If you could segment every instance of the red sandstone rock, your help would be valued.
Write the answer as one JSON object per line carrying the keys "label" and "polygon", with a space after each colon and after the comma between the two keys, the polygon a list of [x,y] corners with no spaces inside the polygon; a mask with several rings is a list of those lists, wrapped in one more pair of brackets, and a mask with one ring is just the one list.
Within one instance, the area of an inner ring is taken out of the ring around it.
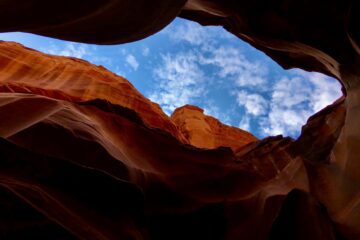
{"label": "red sandstone rock", "polygon": [[238,149],[250,142],[257,141],[256,137],[249,133],[240,129],[222,124],[220,121],[210,116],[204,115],[203,110],[197,106],[186,105],[175,110],[172,115],[171,119],[179,129],[182,134],[188,141],[188,143],[199,148],[205,148],[212,149],[223,146],[224,147],[231,147],[235,153]]}

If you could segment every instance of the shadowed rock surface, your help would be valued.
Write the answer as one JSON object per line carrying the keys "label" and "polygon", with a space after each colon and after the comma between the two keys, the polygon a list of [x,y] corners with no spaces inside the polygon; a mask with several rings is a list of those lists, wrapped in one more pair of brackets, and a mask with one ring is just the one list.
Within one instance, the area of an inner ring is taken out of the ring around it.
{"label": "shadowed rock surface", "polygon": [[25,31],[68,40],[105,44],[129,42],[149,36],[162,28],[178,15],[208,25],[222,25],[229,31],[266,53],[285,68],[298,67],[335,76],[343,85],[344,97],[311,117],[297,140],[277,136],[259,140],[249,133],[225,125],[206,115],[198,107],[188,106],[177,109],[169,119],[158,106],[145,98],[125,79],[83,60],[46,55],[11,42],[0,42],[0,204],[0,239],[22,239],[26,236],[42,239],[299,239],[360,239],[360,135],[359,10],[359,4],[355,1],[326,0],[308,1],[285,0],[281,1],[227,1],[205,0],[173,1],[65,1],[21,0],[0,2],[0,31]]}

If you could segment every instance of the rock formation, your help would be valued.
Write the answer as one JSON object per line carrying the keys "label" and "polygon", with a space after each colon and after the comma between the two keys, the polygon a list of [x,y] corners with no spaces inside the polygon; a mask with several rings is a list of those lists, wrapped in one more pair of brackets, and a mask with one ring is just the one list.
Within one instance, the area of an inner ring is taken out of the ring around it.
{"label": "rock formation", "polygon": [[225,147],[230,147],[235,152],[246,144],[257,140],[255,136],[243,130],[222,124],[220,121],[210,116],[206,116],[201,108],[189,105],[184,106],[176,109],[172,114],[171,119],[178,128],[184,137],[188,140],[188,144],[200,148],[205,148],[212,149],[224,146]]}
{"label": "rock formation", "polygon": [[344,97],[311,117],[297,140],[279,136],[258,140],[249,133],[222,124],[193,106],[186,106],[176,110],[171,118],[167,117],[158,106],[145,98],[126,80],[100,67],[78,59],[46,55],[11,42],[0,42],[0,215],[0,239],[347,239],[360,239],[360,132],[359,11],[359,3],[351,0],[283,1],[155,0],[61,1],[27,0],[11,1],[5,0],[0,3],[0,31],[24,31],[68,40],[105,44],[129,42],[149,36],[162,28],[178,15],[205,25],[222,25],[229,31],[267,54],[285,68],[298,67],[308,70],[317,71],[336,77],[343,85]]}

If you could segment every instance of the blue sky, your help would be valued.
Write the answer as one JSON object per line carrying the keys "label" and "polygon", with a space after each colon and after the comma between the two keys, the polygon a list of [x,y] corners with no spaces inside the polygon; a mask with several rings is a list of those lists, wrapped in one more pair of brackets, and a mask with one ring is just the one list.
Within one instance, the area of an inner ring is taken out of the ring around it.
{"label": "blue sky", "polygon": [[223,122],[249,131],[261,138],[271,135],[280,135],[298,137],[302,126],[310,116],[331,103],[341,96],[340,84],[336,80],[318,73],[311,73],[296,69],[286,71],[264,54],[219,27],[203,27],[196,23],[178,18],[160,32],[144,40],[121,45],[103,46],[69,42],[23,33],[0,33],[0,40],[20,42],[26,46],[51,54],[77,57],[105,67],[114,72],[126,78],[135,85],[138,90],[153,101],[159,103],[167,114],[171,114],[175,108],[188,104],[196,105],[204,109],[206,114],[214,116]]}

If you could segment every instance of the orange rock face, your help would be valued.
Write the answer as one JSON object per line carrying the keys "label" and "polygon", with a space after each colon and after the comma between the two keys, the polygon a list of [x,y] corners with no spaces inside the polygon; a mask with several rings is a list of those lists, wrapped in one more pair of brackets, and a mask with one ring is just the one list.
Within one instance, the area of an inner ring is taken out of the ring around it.
{"label": "orange rock face", "polygon": [[195,106],[187,105],[175,110],[170,118],[176,125],[182,134],[188,141],[188,143],[196,147],[201,148],[213,149],[220,147],[230,147],[234,152],[238,149],[249,143],[257,140],[257,138],[251,134],[243,130],[225,125],[216,119],[203,113],[203,109]]}
{"label": "orange rock face", "polygon": [[278,136],[259,140],[249,133],[225,125],[206,115],[197,107],[187,106],[177,109],[170,118],[161,111],[160,107],[142,96],[127,80],[112,73],[103,68],[78,59],[46,55],[14,43],[0,41],[0,193],[0,239],[260,239],[360,239],[360,135],[359,10],[359,4],[353,0],[307,1],[224,1],[213,0],[145,1],[53,1],[34,0],[30,1],[3,1],[0,5],[0,31],[25,31],[63,39],[103,44],[127,42],[143,38],[161,29],[178,15],[208,25],[220,25],[264,52],[286,68],[295,67],[322,72],[337,78],[344,86],[344,97],[311,117],[297,140]]}

